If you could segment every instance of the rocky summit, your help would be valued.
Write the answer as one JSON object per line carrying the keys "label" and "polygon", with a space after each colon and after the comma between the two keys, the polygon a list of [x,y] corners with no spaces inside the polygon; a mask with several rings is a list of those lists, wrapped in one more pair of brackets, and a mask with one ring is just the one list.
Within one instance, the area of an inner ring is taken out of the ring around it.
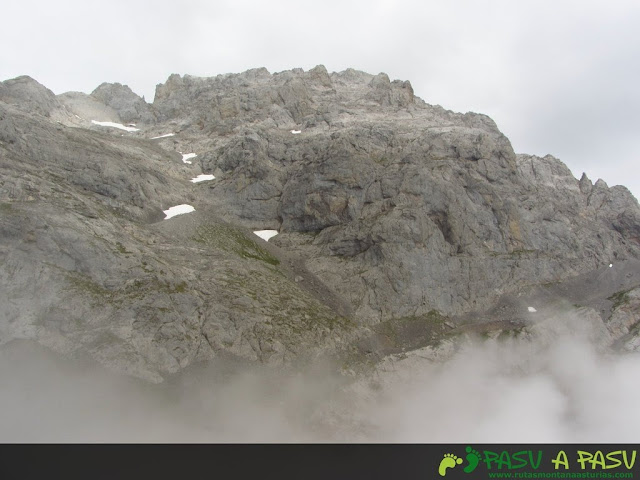
{"label": "rocky summit", "polygon": [[[333,360],[346,370],[382,362],[389,356],[427,349],[474,332],[487,334],[531,331],[557,309],[571,310],[599,326],[600,340],[607,348],[634,350],[640,347],[640,206],[626,188],[574,176],[558,158],[517,154],[489,116],[473,113],[455,113],[417,98],[410,83],[350,69],[334,74],[321,67],[270,74],[265,68],[208,78],[174,75],[158,86],[151,104],[124,85],[103,83],[90,95],[74,92],[57,95],[27,76],[0,82],[0,345],[28,339],[71,358],[90,358],[110,369],[157,383],[190,366],[219,359],[275,365],[305,365],[320,359]],[[267,241],[253,232],[278,232]]]}

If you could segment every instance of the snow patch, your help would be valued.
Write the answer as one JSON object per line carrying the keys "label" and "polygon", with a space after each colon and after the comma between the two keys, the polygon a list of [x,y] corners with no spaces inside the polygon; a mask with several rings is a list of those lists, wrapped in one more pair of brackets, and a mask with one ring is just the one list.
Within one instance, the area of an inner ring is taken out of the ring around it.
{"label": "snow patch", "polygon": [[278,230],[260,230],[258,231],[253,231],[254,234],[260,237],[266,241],[278,234]]}
{"label": "snow patch", "polygon": [[188,159],[194,158],[198,155],[194,153],[189,153],[187,154],[183,154],[182,157],[182,161],[187,164],[192,164],[192,162]]}
{"label": "snow patch", "polygon": [[609,264],[609,268],[612,268],[614,266],[611,264]]}
{"label": "snow patch", "polygon": [[165,213],[165,220],[173,217],[179,215],[189,213],[195,211],[195,209],[193,206],[186,204],[182,204],[169,208],[168,210],[164,210],[163,213]]}
{"label": "snow patch", "polygon": [[133,127],[129,127],[118,123],[110,122],[104,122],[93,120],[92,119],[92,123],[101,126],[117,128],[123,130],[130,132],[139,131],[139,129]]}
{"label": "snow patch", "polygon": [[291,130],[291,133],[294,134],[300,134],[301,132],[301,130]]}
{"label": "snow patch", "polygon": [[197,183],[207,181],[214,180],[215,176],[214,175],[206,174],[201,174],[196,177],[189,180],[193,183]]}
{"label": "snow patch", "polygon": [[150,139],[159,139],[173,136],[176,134],[174,133],[167,133],[169,134],[160,135],[160,136],[153,137]]}
{"label": "snow patch", "polygon": [[537,312],[537,310],[533,307],[529,306],[528,308],[528,312],[533,313]]}

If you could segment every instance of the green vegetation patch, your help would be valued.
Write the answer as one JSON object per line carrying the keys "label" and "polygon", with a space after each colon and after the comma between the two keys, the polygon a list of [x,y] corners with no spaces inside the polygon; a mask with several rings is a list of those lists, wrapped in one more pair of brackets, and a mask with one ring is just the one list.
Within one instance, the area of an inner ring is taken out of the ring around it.
{"label": "green vegetation patch", "polygon": [[385,321],[380,323],[374,327],[374,332],[384,346],[385,353],[392,353],[402,350],[411,350],[435,343],[447,332],[444,323],[448,318],[436,310],[432,310],[426,314],[421,316],[409,316]]}
{"label": "green vegetation patch", "polygon": [[116,242],[116,248],[119,253],[124,254],[129,254],[134,253],[129,251],[128,251],[121,242]]}
{"label": "green vegetation patch", "polygon": [[264,323],[265,328],[253,331],[261,342],[269,343],[276,340],[285,345],[290,350],[297,351],[307,340],[325,338],[336,332],[344,332],[352,329],[355,325],[350,319],[339,316],[331,309],[317,300],[309,293],[290,280],[275,268],[269,267],[246,271],[226,270],[221,280],[225,287],[223,291],[228,303],[233,306],[233,310],[249,315],[269,318]]}
{"label": "green vegetation patch", "polygon": [[67,274],[67,280],[70,286],[70,289],[83,293],[88,293],[94,296],[101,297],[107,299],[111,299],[115,293],[110,290],[105,288],[96,283],[87,276],[76,272]]}
{"label": "green vegetation patch", "polygon": [[376,163],[382,165],[387,165],[390,163],[390,159],[387,156],[375,153],[374,153],[370,155],[371,160]]}
{"label": "green vegetation patch", "polygon": [[514,256],[524,256],[536,253],[538,251],[534,249],[514,249],[510,254]]}
{"label": "green vegetation patch", "polygon": [[254,241],[248,238],[243,231],[228,225],[220,224],[206,224],[198,227],[195,236],[191,238],[197,242],[211,247],[218,248],[230,253],[233,253],[243,258],[250,259],[259,260],[268,264],[275,266],[280,264],[280,260],[271,254],[265,249],[260,246]]}
{"label": "green vegetation patch", "polygon": [[7,217],[18,217],[22,216],[22,212],[20,208],[14,203],[4,202],[0,202],[0,215]]}
{"label": "green vegetation patch", "polygon": [[81,294],[89,294],[92,298],[94,305],[111,305],[115,307],[121,306],[124,302],[143,298],[148,295],[157,294],[166,294],[168,295],[186,293],[188,289],[188,285],[185,281],[181,281],[172,283],[168,282],[163,282],[155,277],[150,277],[139,279],[121,288],[113,290],[108,289],[100,285],[88,276],[77,272],[67,272],[66,277],[68,284],[68,289]]}
{"label": "green vegetation patch", "polygon": [[529,257],[534,254],[538,253],[538,250],[532,249],[515,249],[510,252],[505,253],[499,252],[490,252],[490,255],[494,257],[499,257],[518,258]]}
{"label": "green vegetation patch", "polygon": [[512,339],[517,339],[526,332],[525,326],[521,326],[511,329],[505,329],[501,330],[497,338],[500,341]]}
{"label": "green vegetation patch", "polygon": [[629,289],[621,291],[615,293],[607,299],[613,302],[612,309],[616,309],[622,305],[628,303],[629,301],[628,293],[632,290]]}

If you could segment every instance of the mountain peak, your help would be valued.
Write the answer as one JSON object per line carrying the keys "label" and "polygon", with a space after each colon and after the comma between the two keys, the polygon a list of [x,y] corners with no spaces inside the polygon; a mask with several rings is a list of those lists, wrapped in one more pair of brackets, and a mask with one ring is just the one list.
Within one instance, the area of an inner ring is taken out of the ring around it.
{"label": "mountain peak", "polygon": [[59,108],[59,105],[53,92],[29,76],[24,75],[18,77],[0,82],[0,101],[16,106],[26,111],[34,112],[47,117],[51,114],[54,109]]}

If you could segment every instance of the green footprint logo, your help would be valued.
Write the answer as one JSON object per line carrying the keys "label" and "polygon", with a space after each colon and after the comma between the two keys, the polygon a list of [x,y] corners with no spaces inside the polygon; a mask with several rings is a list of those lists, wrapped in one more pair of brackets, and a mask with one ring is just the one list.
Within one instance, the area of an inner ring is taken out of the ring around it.
{"label": "green footprint logo", "polygon": [[440,475],[444,477],[446,475],[446,471],[450,468],[452,468],[462,463],[464,461],[460,458],[453,454],[448,453],[443,455],[445,456],[440,463],[438,471]]}
{"label": "green footprint logo", "polygon": [[479,452],[471,447],[467,445],[466,450],[467,453],[466,458],[468,465],[463,469],[465,473],[471,473],[476,469],[478,465],[481,460],[481,456]]}

